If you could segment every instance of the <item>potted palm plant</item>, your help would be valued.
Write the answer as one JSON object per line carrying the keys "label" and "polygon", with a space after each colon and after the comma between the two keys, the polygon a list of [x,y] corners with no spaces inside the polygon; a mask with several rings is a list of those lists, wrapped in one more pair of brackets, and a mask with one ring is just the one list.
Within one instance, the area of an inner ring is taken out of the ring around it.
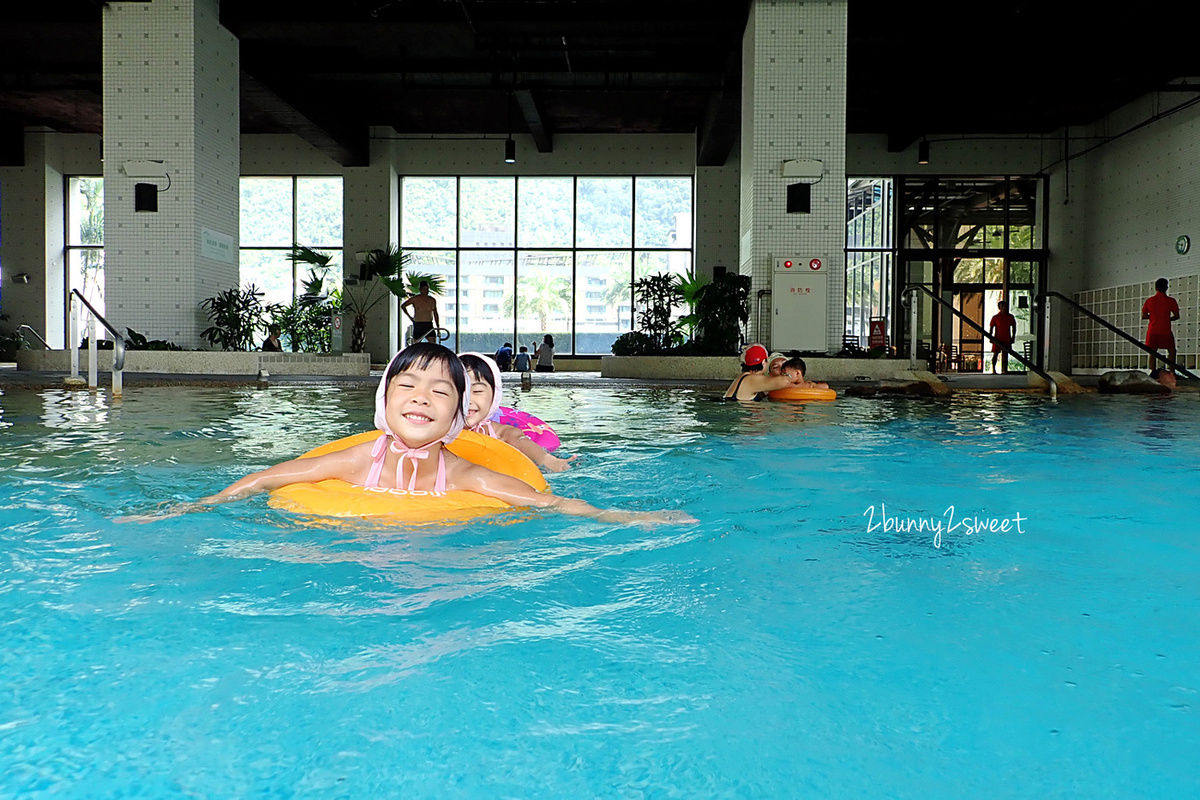
{"label": "potted palm plant", "polygon": [[[409,254],[402,253],[397,246],[389,244],[387,248],[375,249],[367,253],[358,278],[346,278],[340,297],[341,309],[353,315],[351,331],[351,351],[357,353],[364,352],[367,314],[390,294],[403,299],[409,295],[403,280],[404,267],[411,258]],[[289,255],[289,260],[321,270],[331,269],[334,265],[331,254],[318,252],[306,246],[296,245]]]}

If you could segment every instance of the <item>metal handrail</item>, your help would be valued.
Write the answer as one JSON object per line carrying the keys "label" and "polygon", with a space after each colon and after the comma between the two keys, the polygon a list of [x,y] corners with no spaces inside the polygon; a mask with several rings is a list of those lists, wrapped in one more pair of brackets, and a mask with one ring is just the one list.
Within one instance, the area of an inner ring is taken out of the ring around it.
{"label": "metal handrail", "polygon": [[[933,300],[938,303],[995,345],[1000,345],[1003,352],[1009,355],[1045,380],[1048,384],[1050,397],[1056,400],[1058,387],[1056,381],[1046,372],[1011,348],[1011,343],[999,341],[973,320],[957,309],[950,303],[935,294],[926,286],[919,284],[909,284],[901,293],[901,299],[906,305],[911,303],[909,295],[912,291],[919,290],[924,291]],[[913,356],[915,358],[916,331],[915,324],[910,332],[910,340]]]}
{"label": "metal handrail", "polygon": [[1043,302],[1046,297],[1056,297],[1066,302],[1089,318],[1115,333],[1142,350],[1154,356],[1184,375],[1194,380],[1200,380],[1198,376],[1192,373],[1176,361],[1165,356],[1159,355],[1157,351],[1120,329],[1105,319],[1084,307],[1072,299],[1056,291],[1047,291],[1035,296],[1035,304]]}
{"label": "metal handrail", "polygon": [[50,350],[51,348],[47,341],[33,328],[27,324],[22,324],[16,329],[16,333],[19,335],[26,330],[33,334],[43,345],[44,349]]}
{"label": "metal handrail", "polygon": [[103,315],[98,312],[77,289],[72,289],[71,294],[77,297],[88,309],[92,314],[114,337],[114,346],[113,369],[116,373],[123,370],[125,355],[125,339],[106,319]]}

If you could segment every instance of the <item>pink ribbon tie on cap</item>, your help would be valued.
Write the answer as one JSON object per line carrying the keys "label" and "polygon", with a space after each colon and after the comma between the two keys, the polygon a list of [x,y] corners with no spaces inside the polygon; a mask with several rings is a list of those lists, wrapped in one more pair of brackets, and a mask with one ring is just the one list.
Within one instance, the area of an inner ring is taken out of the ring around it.
{"label": "pink ribbon tie on cap", "polygon": [[392,438],[389,444],[391,451],[401,456],[397,468],[397,488],[401,488],[404,459],[411,459],[413,470],[407,488],[410,492],[416,489],[417,472],[419,466],[418,461],[429,458],[428,445],[424,448],[409,448],[398,442],[399,440]]}

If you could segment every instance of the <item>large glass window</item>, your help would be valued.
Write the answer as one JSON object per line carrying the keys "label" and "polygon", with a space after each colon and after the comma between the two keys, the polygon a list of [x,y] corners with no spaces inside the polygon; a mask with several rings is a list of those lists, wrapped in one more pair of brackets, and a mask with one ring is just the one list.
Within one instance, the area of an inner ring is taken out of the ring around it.
{"label": "large glass window", "polygon": [[101,314],[105,315],[104,230],[104,206],[103,177],[73,176],[67,179],[66,226],[66,264],[69,290],[78,290]]}
{"label": "large glass window", "polygon": [[[289,304],[302,290],[309,271],[302,265],[296,266],[286,257],[296,243],[333,255],[339,264],[343,245],[343,190],[341,177],[288,176],[284,177],[243,177],[240,182],[240,282],[243,288],[253,284],[264,293],[263,302]],[[342,276],[341,270],[331,270],[324,283],[327,289],[340,288]]]}
{"label": "large glass window", "polygon": [[850,343],[865,347],[869,344],[870,322],[872,318],[885,318],[885,331],[890,329],[893,266],[894,262],[893,239],[893,180],[886,178],[853,178],[848,180],[847,211],[847,251],[845,293],[845,335]]}
{"label": "large glass window", "polygon": [[414,177],[401,180],[401,247],[413,256],[409,271],[438,274],[445,279],[445,294],[438,298],[441,319],[459,350],[493,351],[505,341],[528,346],[553,334],[558,354],[609,354],[614,338],[632,329],[634,318],[632,284],[633,278],[665,271],[690,276],[693,269],[692,246],[693,190],[691,177],[544,177],[490,178]]}

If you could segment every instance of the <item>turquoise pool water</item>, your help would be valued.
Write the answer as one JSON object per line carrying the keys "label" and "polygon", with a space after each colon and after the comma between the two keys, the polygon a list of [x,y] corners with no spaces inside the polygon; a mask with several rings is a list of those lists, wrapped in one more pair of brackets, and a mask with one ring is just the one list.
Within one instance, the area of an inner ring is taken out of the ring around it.
{"label": "turquoise pool water", "polygon": [[[267,390],[137,389],[118,404],[83,393],[10,391],[0,405],[0,798],[79,797],[678,797],[682,798],[1187,797],[1200,785],[1200,642],[1200,558],[1195,519],[1200,460],[1200,399],[983,397],[730,407],[686,390],[546,389],[507,398],[551,421],[579,460],[574,470],[550,478],[556,491],[613,507],[686,509],[700,524],[650,530],[526,512],[455,527],[397,529],[375,524],[320,525],[272,510],[260,499],[149,525],[117,524],[115,517],[212,492],[241,475],[369,425],[371,392],[285,386]],[[931,530],[953,505],[957,528]]]}

